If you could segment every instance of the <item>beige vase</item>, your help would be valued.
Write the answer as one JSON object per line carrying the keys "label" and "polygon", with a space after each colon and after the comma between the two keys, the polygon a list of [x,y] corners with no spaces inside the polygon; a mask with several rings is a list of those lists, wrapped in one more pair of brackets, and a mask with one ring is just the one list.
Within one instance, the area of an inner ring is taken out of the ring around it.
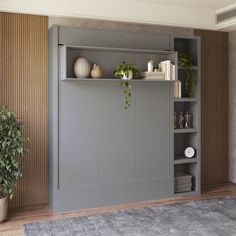
{"label": "beige vase", "polygon": [[0,197],[0,223],[6,219],[7,217],[8,201],[8,197],[6,196],[1,198],[1,194]]}
{"label": "beige vase", "polygon": [[101,78],[102,76],[102,69],[97,65],[95,63],[91,72],[91,77],[97,79],[97,78]]}

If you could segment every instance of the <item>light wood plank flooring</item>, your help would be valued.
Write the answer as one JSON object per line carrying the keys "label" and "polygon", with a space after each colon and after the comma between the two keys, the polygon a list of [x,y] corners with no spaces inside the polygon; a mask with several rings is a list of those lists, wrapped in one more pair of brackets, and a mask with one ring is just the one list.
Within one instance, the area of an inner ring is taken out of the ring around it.
{"label": "light wood plank flooring", "polygon": [[101,208],[82,210],[57,214],[53,213],[47,206],[42,206],[36,207],[32,209],[15,209],[10,211],[9,215],[8,220],[0,225],[0,236],[20,236],[24,235],[21,227],[23,223],[28,223],[38,221],[52,220],[70,217],[89,215],[99,213],[109,212],[118,210],[123,209],[134,208],[138,208],[150,206],[155,205],[176,203],[178,202],[189,201],[221,196],[231,196],[236,197],[236,184],[229,183],[219,186],[213,186],[209,187],[203,191],[203,193],[199,195],[180,197],[171,198],[159,200],[142,202],[122,205],[116,206],[110,206]]}

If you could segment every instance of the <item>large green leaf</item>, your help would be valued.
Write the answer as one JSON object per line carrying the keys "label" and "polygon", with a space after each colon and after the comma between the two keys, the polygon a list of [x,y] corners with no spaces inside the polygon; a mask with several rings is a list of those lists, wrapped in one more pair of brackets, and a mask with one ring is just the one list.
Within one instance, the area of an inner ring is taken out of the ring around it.
{"label": "large green leaf", "polygon": [[22,129],[25,125],[19,121],[14,113],[8,110],[7,106],[0,105],[0,193],[7,194],[11,199],[13,196],[13,187],[18,179],[23,175],[20,168],[19,158],[24,154],[25,150],[24,144],[29,140],[22,136]]}

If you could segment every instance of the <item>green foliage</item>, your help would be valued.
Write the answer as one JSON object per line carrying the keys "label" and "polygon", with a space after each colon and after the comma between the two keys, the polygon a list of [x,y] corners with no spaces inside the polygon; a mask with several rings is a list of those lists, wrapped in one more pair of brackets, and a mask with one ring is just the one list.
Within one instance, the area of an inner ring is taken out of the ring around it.
{"label": "green foliage", "polygon": [[6,106],[0,105],[0,194],[4,195],[8,195],[10,199],[13,197],[13,187],[18,179],[23,175],[20,168],[19,158],[24,154],[25,150],[24,145],[27,141],[22,135],[22,129],[24,124],[17,119],[14,113],[10,112]]}
{"label": "green foliage", "polygon": [[[114,74],[115,76],[119,76],[122,80],[124,76],[128,77],[129,75],[129,71],[132,71],[133,75],[133,78],[138,78],[139,76],[139,70],[130,62],[125,62],[125,61],[120,65],[115,67]],[[124,108],[127,109],[130,107],[131,91],[131,86],[129,82],[127,81],[122,81],[120,84],[121,87],[124,94]]]}
{"label": "green foliage", "polygon": [[193,97],[196,86],[196,76],[193,69],[191,68],[193,67],[192,60],[191,56],[187,53],[179,53],[179,65],[184,67],[184,89],[187,96],[191,98]]}
{"label": "green foliage", "polygon": [[130,107],[131,90],[131,86],[128,81],[122,81],[120,85],[123,91],[124,95],[125,105],[124,103],[124,108],[127,109]]}
{"label": "green foliage", "polygon": [[115,67],[114,74],[116,76],[120,76],[122,80],[124,75],[129,76],[129,71],[132,71],[133,73],[133,77],[136,78],[138,77],[139,73],[138,69],[130,62],[125,62],[125,61],[120,65]]}

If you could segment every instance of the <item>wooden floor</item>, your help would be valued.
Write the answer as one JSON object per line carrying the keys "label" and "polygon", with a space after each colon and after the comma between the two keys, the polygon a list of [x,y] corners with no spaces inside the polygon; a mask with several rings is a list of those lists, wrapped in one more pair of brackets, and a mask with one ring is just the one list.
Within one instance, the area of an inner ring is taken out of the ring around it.
{"label": "wooden floor", "polygon": [[32,209],[21,209],[15,210],[9,213],[9,219],[0,225],[0,236],[22,236],[23,234],[22,227],[21,229],[22,224],[38,221],[52,220],[70,217],[89,215],[97,213],[101,213],[114,211],[122,209],[135,208],[145,207],[155,205],[176,203],[179,202],[196,200],[209,198],[221,196],[231,196],[236,197],[236,184],[225,184],[220,186],[210,187],[203,191],[203,193],[199,195],[190,196],[182,197],[178,197],[166,199],[129,204],[116,206],[112,206],[100,208],[76,211],[57,214],[52,213],[48,207],[39,207]]}

